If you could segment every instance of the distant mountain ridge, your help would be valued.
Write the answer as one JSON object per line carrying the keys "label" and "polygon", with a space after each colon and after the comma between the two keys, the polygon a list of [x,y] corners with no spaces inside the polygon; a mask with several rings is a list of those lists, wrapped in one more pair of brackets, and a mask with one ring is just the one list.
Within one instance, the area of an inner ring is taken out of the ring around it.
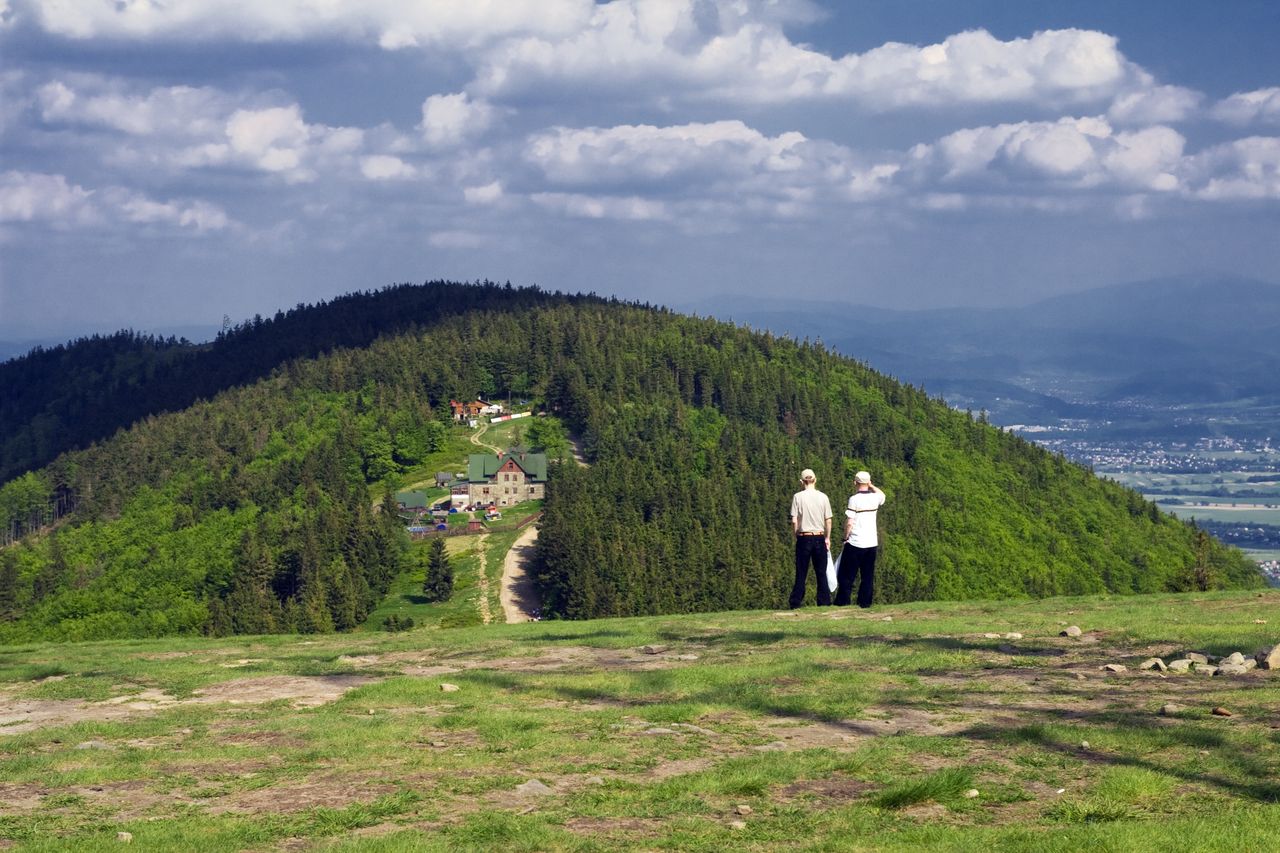
{"label": "distant mountain ridge", "polygon": [[720,299],[701,302],[696,309],[779,333],[818,338],[838,350],[900,378],[952,398],[972,400],[974,407],[1066,417],[1087,413],[1089,404],[1110,404],[1133,399],[1160,405],[1214,403],[1255,398],[1267,405],[1280,405],[1280,285],[1232,276],[1180,276],[1109,286],[1050,298],[1026,306],[986,309],[965,308],[907,311],[815,302],[796,305],[777,300],[744,304],[740,299],[728,310]]}

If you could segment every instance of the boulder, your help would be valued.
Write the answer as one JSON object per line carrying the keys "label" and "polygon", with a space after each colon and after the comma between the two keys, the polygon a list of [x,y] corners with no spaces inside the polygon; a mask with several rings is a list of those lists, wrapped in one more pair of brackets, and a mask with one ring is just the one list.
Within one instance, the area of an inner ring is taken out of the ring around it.
{"label": "boulder", "polygon": [[1210,662],[1208,656],[1202,653],[1194,652],[1187,652],[1184,656],[1185,658],[1193,663],[1203,664],[1207,664]]}
{"label": "boulder", "polygon": [[1215,675],[1218,671],[1218,667],[1210,664],[1194,663],[1192,665],[1192,671],[1198,674],[1208,675],[1210,676]]}
{"label": "boulder", "polygon": [[554,793],[553,789],[540,781],[536,779],[531,779],[520,785],[516,786],[516,790],[519,794],[529,796],[544,796]]}
{"label": "boulder", "polygon": [[1192,665],[1192,661],[1186,658],[1183,658],[1172,661],[1167,665],[1167,669],[1172,672],[1188,672]]}
{"label": "boulder", "polygon": [[1246,658],[1242,665],[1247,672],[1258,667],[1258,663],[1255,659],[1251,658]]}
{"label": "boulder", "polygon": [[1250,671],[1241,664],[1227,663],[1222,663],[1214,674],[1218,676],[1231,675],[1242,675]]}
{"label": "boulder", "polygon": [[1139,666],[1139,670],[1155,670],[1161,672],[1166,671],[1168,667],[1165,664],[1162,659],[1153,657],[1142,662]]}
{"label": "boulder", "polygon": [[1060,633],[1060,636],[1073,637],[1077,637],[1081,636],[1083,632],[1078,626],[1073,625],[1068,627]]}
{"label": "boulder", "polygon": [[1185,706],[1175,703],[1166,703],[1160,707],[1160,714],[1166,716],[1171,716],[1186,710]]}
{"label": "boulder", "polygon": [[1023,634],[1018,632],[1009,632],[1004,635],[1004,639],[1013,640],[1019,640],[1023,639]]}
{"label": "boulder", "polygon": [[753,809],[749,805],[743,804],[737,804],[735,807],[735,813],[741,816],[747,816],[753,813]]}
{"label": "boulder", "polygon": [[1280,669],[1280,643],[1268,649],[1264,649],[1257,654],[1255,659],[1259,668],[1264,669],[1273,670]]}
{"label": "boulder", "polygon": [[1238,651],[1232,653],[1223,660],[1223,663],[1234,664],[1238,665],[1243,663],[1245,659],[1243,654]]}
{"label": "boulder", "polygon": [[449,683],[441,683],[440,688],[441,692],[458,692],[461,688],[457,685]]}
{"label": "boulder", "polygon": [[1111,673],[1121,673],[1127,671],[1127,667],[1122,664],[1110,663],[1099,668],[1103,671]]}

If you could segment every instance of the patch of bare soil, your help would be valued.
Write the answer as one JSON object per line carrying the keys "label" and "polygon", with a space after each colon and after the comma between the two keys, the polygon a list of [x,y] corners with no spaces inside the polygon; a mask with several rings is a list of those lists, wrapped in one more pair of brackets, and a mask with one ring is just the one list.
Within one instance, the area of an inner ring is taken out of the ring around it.
{"label": "patch of bare soil", "polygon": [[45,798],[54,794],[60,798],[77,797],[90,806],[110,809],[116,819],[127,819],[138,816],[159,806],[191,802],[185,795],[177,792],[161,792],[149,789],[150,783],[143,780],[105,782],[97,785],[61,787],[54,789],[35,783],[12,784],[0,782],[0,815],[14,815],[49,808]]}
{"label": "patch of bare soil", "polygon": [[800,798],[811,798],[833,805],[843,804],[860,798],[877,786],[871,783],[841,776],[834,776],[823,779],[800,780],[783,787],[778,791],[778,796],[785,802]]}
{"label": "patch of bare soil", "polygon": [[223,682],[195,691],[193,698],[187,701],[193,704],[258,704],[280,700],[288,700],[294,707],[315,707],[336,700],[351,689],[376,680],[370,677],[350,675],[334,675],[330,676],[272,676]]}
{"label": "patch of bare soil", "polygon": [[594,837],[607,837],[614,836],[630,838],[643,837],[657,837],[665,831],[665,823],[658,819],[645,818],[573,817],[564,822],[564,828],[576,834]]}
{"label": "patch of bare soil", "polygon": [[397,786],[386,782],[377,782],[347,774],[328,772],[300,780],[279,781],[265,788],[232,793],[210,802],[208,810],[211,814],[235,813],[240,814],[273,813],[290,813],[320,807],[339,809],[358,803],[365,804],[398,790]]}
{"label": "patch of bare soil", "polygon": [[333,676],[276,676],[228,681],[196,691],[192,698],[181,700],[157,690],[147,690],[98,702],[69,699],[48,700],[0,698],[0,734],[16,734],[44,728],[86,722],[110,722],[185,704],[256,704],[287,699],[294,707],[315,707],[335,700],[353,688],[375,680],[365,676],[337,675]]}

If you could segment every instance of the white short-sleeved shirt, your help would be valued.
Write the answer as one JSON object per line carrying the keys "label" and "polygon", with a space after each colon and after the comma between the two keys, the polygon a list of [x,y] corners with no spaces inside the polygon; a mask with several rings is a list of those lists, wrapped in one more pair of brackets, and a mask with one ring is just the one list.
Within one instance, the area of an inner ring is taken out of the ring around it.
{"label": "white short-sleeved shirt", "polygon": [[882,492],[868,491],[866,492],[855,492],[849,499],[846,515],[852,520],[852,531],[847,540],[849,544],[855,547],[866,548],[876,547],[878,543],[877,524],[878,508],[884,504],[886,498]]}
{"label": "white short-sleeved shirt", "polygon": [[828,495],[814,488],[794,493],[789,517],[798,520],[798,531],[802,533],[825,533],[827,519],[831,519],[833,514]]}

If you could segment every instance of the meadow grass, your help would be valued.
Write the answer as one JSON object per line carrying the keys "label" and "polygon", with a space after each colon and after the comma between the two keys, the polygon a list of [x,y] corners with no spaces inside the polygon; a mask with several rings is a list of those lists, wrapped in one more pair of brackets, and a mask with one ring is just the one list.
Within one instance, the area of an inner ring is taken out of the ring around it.
{"label": "meadow grass", "polygon": [[[1277,640],[1280,592],[1075,598],[1028,602],[919,603],[860,610],[823,608],[783,614],[765,611],[607,620],[442,627],[476,604],[478,580],[407,632],[36,644],[0,649],[0,836],[20,850],[118,850],[117,831],[132,833],[137,850],[616,850],[620,849],[981,850],[1258,850],[1280,847],[1280,675],[1266,672],[1230,678],[1138,672],[1138,660],[1188,649],[1252,652]],[[1057,636],[1066,623],[1086,629],[1080,641]],[[319,698],[290,692],[309,686],[333,690]],[[1119,676],[1098,671],[1112,661],[1131,666]],[[520,787],[532,779],[550,790],[530,793]],[[471,577],[478,578],[482,555],[472,554]],[[1166,701],[1186,710],[1161,716]],[[986,638],[1013,630],[1024,639]]]}

